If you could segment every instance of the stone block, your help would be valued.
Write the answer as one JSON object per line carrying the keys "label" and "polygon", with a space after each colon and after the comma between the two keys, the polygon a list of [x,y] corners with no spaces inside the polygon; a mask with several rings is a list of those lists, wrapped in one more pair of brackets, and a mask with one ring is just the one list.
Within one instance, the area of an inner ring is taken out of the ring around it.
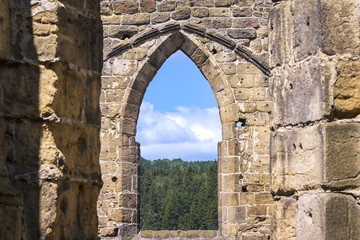
{"label": "stone block", "polygon": [[[33,67],[19,64],[20,65],[4,65],[4,64],[0,66],[0,79],[4,80],[0,82],[1,96],[0,104],[1,110],[0,109],[1,114],[15,116],[38,116],[39,92],[39,80],[40,70],[34,66]],[[55,90],[52,86],[45,86],[47,89],[47,93],[53,94]],[[43,74],[50,78],[48,80],[50,83],[53,79],[51,74]]]}
{"label": "stone block", "polygon": [[192,13],[192,16],[195,17],[201,18],[206,17],[210,16],[209,15],[209,11],[208,8],[204,8],[196,7],[198,8],[193,8],[191,9]]}
{"label": "stone block", "polygon": [[230,156],[238,156],[240,153],[240,144],[238,140],[239,139],[231,139],[233,140],[228,140],[227,143],[227,154]]}
{"label": "stone block", "polygon": [[263,205],[258,205],[254,206],[250,206],[246,207],[247,216],[250,216],[255,215],[253,216],[262,215],[266,215],[267,213],[267,207]]}
{"label": "stone block", "polygon": [[359,176],[360,168],[360,123],[330,123],[323,126],[325,148],[324,174],[326,183],[334,187],[341,187],[360,186],[360,174]]}
{"label": "stone block", "polygon": [[242,29],[229,29],[226,34],[232,38],[237,39],[255,39],[256,37],[256,30],[253,28],[244,28]]}
{"label": "stone block", "polygon": [[285,125],[302,123],[319,120],[330,114],[331,110],[331,97],[329,94],[329,86],[331,79],[328,75],[330,71],[327,66],[329,62],[318,55],[303,63],[301,65],[281,70],[281,73],[277,71],[273,71],[273,76],[271,80],[273,85],[272,95],[273,95],[275,104],[274,111],[274,123],[280,125]]}
{"label": "stone block", "polygon": [[149,24],[150,22],[150,14],[148,13],[139,13],[141,14],[130,15],[126,15],[122,16],[122,24],[127,25],[140,25]]}
{"label": "stone block", "polygon": [[204,75],[209,82],[212,88],[215,93],[225,88],[225,84],[220,80],[222,80],[219,76],[221,70],[217,67],[215,62],[214,62],[210,59],[207,58],[209,57],[207,54],[200,50],[196,50],[191,57],[192,60],[199,66],[201,66],[200,70]]}
{"label": "stone block", "polygon": [[293,129],[282,132],[278,132],[272,135],[271,146],[271,162],[272,184],[273,190],[285,192],[306,188],[310,186],[323,185],[329,187],[343,188],[353,186],[358,186],[360,160],[358,156],[359,142],[359,131],[360,127],[358,123],[343,123],[336,122],[330,123],[319,124],[300,129]]}
{"label": "stone block", "polygon": [[137,234],[138,232],[138,228],[137,224],[131,223],[126,224],[125,222],[125,224],[121,224],[118,229],[118,236],[120,239],[129,240],[133,239]]}
{"label": "stone block", "polygon": [[232,20],[227,18],[216,18],[212,20],[213,27],[214,29],[225,28],[230,28],[232,24]]}
{"label": "stone block", "polygon": [[345,2],[341,2],[334,0],[322,0],[321,3],[322,7],[321,11],[322,21],[322,32],[324,48],[324,51],[329,54],[349,54],[360,55],[360,32],[359,23],[360,25],[359,11],[360,3],[356,0],[350,0]]}
{"label": "stone block", "polygon": [[262,73],[260,71],[254,64],[247,62],[243,62],[245,63],[238,63],[237,69],[238,68],[237,72],[242,74],[241,76],[242,77],[249,77],[251,76],[246,75],[242,75],[245,74],[252,74],[257,76],[255,76],[251,77],[254,79],[258,77],[257,75]]}
{"label": "stone block", "polygon": [[196,6],[210,7],[214,6],[214,0],[194,0],[196,1],[192,1],[191,5],[192,3],[195,7]]}
{"label": "stone block", "polygon": [[157,13],[153,13],[150,15],[150,19],[152,23],[162,23],[170,20],[170,14],[168,13],[163,13],[159,12]]}
{"label": "stone block", "polygon": [[271,193],[255,193],[255,204],[274,204],[273,195],[272,197]]}
{"label": "stone block", "polygon": [[359,41],[360,30],[357,26],[359,25],[359,14],[357,10],[360,5],[356,0],[347,1],[346,6],[334,0],[327,0],[319,1],[314,4],[310,1],[296,0],[293,4],[289,2],[282,2],[276,6],[271,10],[269,23],[270,29],[269,37],[270,43],[270,66],[273,67],[289,62],[292,58],[295,61],[300,61],[306,58],[307,56],[316,54],[319,49],[330,55],[337,54],[354,54],[356,55],[360,53]]}
{"label": "stone block", "polygon": [[236,8],[232,9],[232,16],[235,17],[251,17],[253,13],[252,9],[250,8]]}
{"label": "stone block", "polygon": [[221,205],[224,206],[238,206],[239,204],[239,193],[220,193]]}
{"label": "stone block", "polygon": [[0,61],[5,61],[10,59],[11,54],[10,35],[11,37],[10,30],[10,18],[9,11],[8,0],[4,0],[0,1]]}
{"label": "stone block", "polygon": [[201,234],[201,231],[195,230],[189,230],[191,231],[186,231],[186,237],[191,239],[194,238],[199,239]]}
{"label": "stone block", "polygon": [[227,211],[228,211],[227,215],[227,219],[226,220],[230,223],[234,223],[245,222],[246,218],[246,207],[244,206],[240,206],[238,207],[228,207]]}
{"label": "stone block", "polygon": [[268,112],[268,113],[272,112],[273,108],[273,102],[269,102],[265,101],[266,102],[257,102],[256,105],[257,110],[263,112]]}
{"label": "stone block", "polygon": [[[100,72],[103,65],[102,56],[102,27],[100,19],[88,18],[82,15],[67,11],[63,8],[60,8],[58,15],[58,24],[57,22],[58,31],[55,37],[57,39],[51,39],[55,36],[42,37],[38,40],[34,39],[34,43],[35,47],[40,47],[36,50],[38,54],[46,54],[41,57],[45,60],[51,60],[59,57],[63,62],[67,62],[75,65],[81,68]],[[42,44],[50,46],[49,49],[45,49]],[[76,58],[72,56],[85,56]],[[43,53],[39,53],[40,49]],[[53,53],[56,56],[52,57]]]}
{"label": "stone block", "polygon": [[109,26],[109,37],[123,39],[129,38],[138,33],[138,28],[135,26],[117,25],[113,26]]}
{"label": "stone block", "polygon": [[147,13],[154,12],[156,9],[156,1],[154,0],[140,0],[140,8],[141,12],[149,12]]}
{"label": "stone block", "polygon": [[290,39],[294,38],[293,37],[293,20],[291,10],[291,3],[288,1],[281,1],[275,6],[271,9],[269,17],[269,54],[269,64],[271,68],[273,68],[289,62],[293,55],[293,46]]}
{"label": "stone block", "polygon": [[235,63],[222,63],[224,64],[219,64],[220,66],[221,69],[222,67],[223,72],[228,75],[232,75],[236,74],[236,67]]}
{"label": "stone block", "polygon": [[[250,42],[250,46],[249,46],[251,50],[252,50],[256,53],[260,53],[263,49],[262,43],[261,39],[256,39]],[[268,49],[264,50],[267,51],[267,50]]]}
{"label": "stone block", "polygon": [[131,60],[115,58],[115,59],[112,64],[112,71],[113,75],[126,76],[130,76],[134,74],[138,69],[137,61],[133,60]]}
{"label": "stone block", "polygon": [[158,4],[158,11],[161,12],[167,12],[175,10],[175,1],[166,1],[166,2]]}
{"label": "stone block", "polygon": [[239,185],[239,184],[237,176],[235,174],[232,174],[228,175],[223,175],[222,178],[222,185],[220,187],[221,191],[224,192],[236,192],[237,189],[238,191]]}
{"label": "stone block", "polygon": [[271,162],[272,188],[275,192],[279,191],[284,192],[290,192],[296,189],[301,189],[306,186],[310,186],[320,184],[323,178],[322,167],[323,155],[322,157],[323,142],[322,135],[323,137],[322,129],[320,125],[315,125],[304,128],[294,128],[290,130],[272,133],[271,140]]}
{"label": "stone block", "polygon": [[3,205],[3,203],[0,207],[0,219],[3,224],[1,228],[0,229],[0,234],[3,239],[21,239],[23,229],[21,228],[23,227],[21,223],[23,217],[21,212],[22,208],[20,207]]}
{"label": "stone block", "polygon": [[[90,96],[88,97],[95,97],[100,95],[97,89],[100,85],[95,82],[99,80],[94,77],[80,74],[77,70],[71,68],[67,65],[59,63],[55,63],[53,66],[53,72],[43,68],[40,75],[40,89],[41,97],[40,101],[42,108],[43,115],[55,113],[57,116],[77,120],[81,120],[81,112],[83,107],[83,100],[86,93],[84,83],[87,83],[89,88],[87,90]],[[97,102],[91,101],[91,99],[87,99],[89,110],[92,109],[96,114]],[[97,116],[92,114],[91,112],[88,112],[89,121],[96,121]],[[49,80],[51,80],[51,84],[49,84]],[[56,91],[54,90],[56,85]]]}
{"label": "stone block", "polygon": [[233,25],[231,26],[234,28],[250,28],[248,27],[256,28],[260,27],[259,20],[258,18],[253,17],[247,18],[249,17],[245,17],[243,18],[234,19],[233,21]]}
{"label": "stone block", "polygon": [[107,104],[102,104],[100,105],[101,113],[103,117],[114,117],[119,114],[121,104],[119,103],[105,103]]}
{"label": "stone block", "polygon": [[232,3],[232,1],[230,0],[215,0],[215,6],[218,7],[230,7]]}
{"label": "stone block", "polygon": [[201,232],[201,236],[202,238],[207,239],[216,238],[218,236],[218,232],[213,230],[204,230],[202,231]]}
{"label": "stone block", "polygon": [[112,221],[124,223],[133,223],[135,220],[136,215],[136,211],[127,209],[112,209],[111,213],[107,215],[109,216],[108,217],[109,221]]}
{"label": "stone block", "polygon": [[177,8],[175,12],[171,15],[171,18],[175,20],[185,20],[189,18],[190,18],[191,10],[190,8],[184,7],[179,7],[181,8]]}
{"label": "stone block", "polygon": [[[275,201],[274,212],[270,214],[273,215],[276,225],[274,225],[273,236],[274,239],[284,240],[288,239],[293,240],[300,239],[297,236],[296,228],[298,212],[298,207],[297,202],[295,198],[285,197],[280,197],[279,201]],[[318,238],[313,238],[316,239]]]}
{"label": "stone block", "polygon": [[210,8],[209,16],[212,17],[230,17],[230,13],[231,13],[229,8]]}
{"label": "stone block", "polygon": [[223,124],[226,123],[235,122],[239,119],[237,114],[239,111],[239,106],[236,104],[230,104],[219,108],[220,112],[220,115],[221,121]]}
{"label": "stone block", "polygon": [[142,238],[146,238],[153,239],[154,233],[154,231],[150,230],[142,230],[140,233]]}
{"label": "stone block", "polygon": [[115,15],[116,14],[131,14],[138,13],[139,9],[138,8],[138,1],[132,0],[126,0],[124,1],[117,1],[112,3],[112,7],[113,7]]}
{"label": "stone block", "polygon": [[357,239],[360,230],[359,225],[360,208],[352,197],[344,194],[330,193],[324,193],[320,194],[307,194],[300,197],[298,203],[297,230],[297,237],[301,239],[323,239],[338,240]]}
{"label": "stone block", "polygon": [[236,0],[232,1],[235,2],[233,3],[240,7],[251,7],[255,2],[255,0]]}
{"label": "stone block", "polygon": [[133,193],[121,193],[118,198],[119,204],[120,207],[127,208],[133,208],[133,209],[137,207],[138,195]]}
{"label": "stone block", "polygon": [[240,205],[253,205],[254,203],[254,193],[249,193],[243,192],[241,193],[240,194]]}
{"label": "stone block", "polygon": [[236,54],[232,52],[223,52],[223,51],[215,55],[216,60],[221,63],[226,62],[234,62],[236,59]]}
{"label": "stone block", "polygon": [[355,117],[360,114],[360,92],[357,90],[360,89],[360,61],[341,61],[337,63],[336,69],[338,74],[334,88],[334,104],[336,117],[341,118],[348,118]]}
{"label": "stone block", "polygon": [[310,55],[314,55],[322,45],[322,35],[321,14],[319,14],[321,7],[320,1],[315,3],[308,1],[298,0],[294,2],[294,52],[296,61],[300,61],[304,59]]}

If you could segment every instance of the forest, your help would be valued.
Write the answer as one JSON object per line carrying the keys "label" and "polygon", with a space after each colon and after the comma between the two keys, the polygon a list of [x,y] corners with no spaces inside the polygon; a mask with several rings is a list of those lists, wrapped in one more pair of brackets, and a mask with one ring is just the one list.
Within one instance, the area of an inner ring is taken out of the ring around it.
{"label": "forest", "polygon": [[190,162],[179,159],[161,159],[152,161],[141,158],[140,161],[140,230],[218,230],[218,206],[217,192],[218,188],[217,183],[217,161],[198,161]]}

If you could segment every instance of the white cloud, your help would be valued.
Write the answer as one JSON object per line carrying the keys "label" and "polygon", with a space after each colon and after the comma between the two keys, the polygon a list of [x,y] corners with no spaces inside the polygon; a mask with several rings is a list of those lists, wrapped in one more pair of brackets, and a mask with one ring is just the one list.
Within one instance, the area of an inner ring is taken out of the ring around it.
{"label": "white cloud", "polygon": [[221,127],[219,113],[217,108],[200,108],[178,107],[176,112],[171,112],[163,113],[155,111],[153,105],[147,102],[143,102],[141,106],[140,114],[138,122],[136,140],[141,143],[141,151],[143,157],[149,159],[168,158],[170,159],[179,157],[185,160],[214,160],[217,156],[217,144],[221,139]]}

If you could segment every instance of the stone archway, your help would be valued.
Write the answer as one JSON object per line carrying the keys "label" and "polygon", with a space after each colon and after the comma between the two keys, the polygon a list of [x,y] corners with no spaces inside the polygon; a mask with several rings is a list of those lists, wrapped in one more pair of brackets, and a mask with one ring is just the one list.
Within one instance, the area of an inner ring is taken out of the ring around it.
{"label": "stone archway", "polygon": [[[270,230],[270,223],[271,215],[269,209],[272,204],[272,197],[268,191],[269,187],[268,165],[269,159],[268,151],[269,137],[268,122],[271,105],[267,91],[267,67],[248,50],[229,39],[216,34],[207,34],[205,29],[191,25],[172,24],[150,29],[113,48],[104,65],[109,76],[103,75],[103,96],[101,104],[103,111],[102,142],[102,157],[101,162],[104,186],[100,195],[99,208],[100,231],[104,238],[118,236],[125,239],[134,237],[138,231],[138,204],[137,171],[140,146],[135,140],[137,118],[142,99],[148,85],[167,58],[176,51],[180,49],[196,64],[210,84],[218,103],[222,127],[222,140],[219,144],[218,154],[219,160],[219,232],[216,236],[235,237],[242,227],[249,227],[247,220],[259,216],[268,221],[264,224],[253,223],[250,228],[259,227],[258,235],[267,236]],[[246,120],[246,126],[236,127],[237,122]],[[245,88],[239,88],[240,79],[244,80]],[[268,228],[267,232],[261,229]]]}

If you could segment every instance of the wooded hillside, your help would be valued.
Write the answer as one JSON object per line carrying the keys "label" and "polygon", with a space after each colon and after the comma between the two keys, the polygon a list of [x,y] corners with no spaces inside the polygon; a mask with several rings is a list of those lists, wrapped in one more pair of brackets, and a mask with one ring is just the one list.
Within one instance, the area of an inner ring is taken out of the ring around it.
{"label": "wooded hillside", "polygon": [[140,230],[218,230],[217,185],[217,161],[205,161],[187,162],[180,159],[169,160],[165,159],[152,161],[141,158],[140,163]]}

